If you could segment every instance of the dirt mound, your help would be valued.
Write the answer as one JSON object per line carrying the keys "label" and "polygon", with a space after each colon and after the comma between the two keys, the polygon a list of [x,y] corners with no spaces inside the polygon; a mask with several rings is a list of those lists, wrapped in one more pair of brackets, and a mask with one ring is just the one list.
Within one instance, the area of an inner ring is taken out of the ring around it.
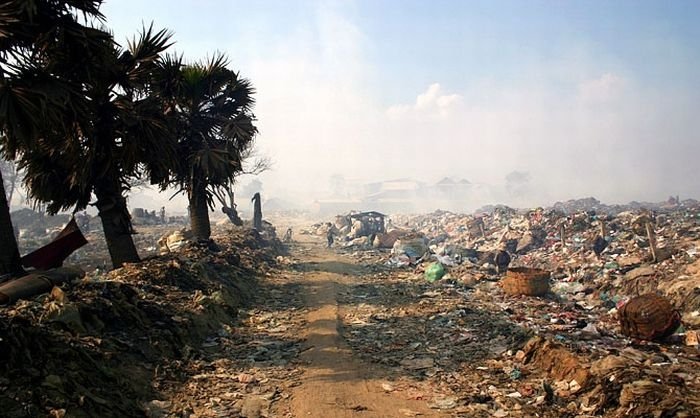
{"label": "dirt mound", "polygon": [[275,248],[279,248],[275,238],[267,239],[250,230],[237,228],[216,236],[217,250],[193,245],[180,252],[129,265],[106,274],[86,277],[52,293],[0,310],[0,409],[5,417],[47,416],[100,417],[143,416],[147,403],[158,397],[158,387],[152,384],[162,363],[190,359],[202,343],[236,318],[238,308],[250,298],[255,286],[255,276],[269,268],[277,254]]}
{"label": "dirt mound", "polygon": [[525,356],[523,364],[530,364],[545,372],[553,379],[570,381],[574,380],[582,387],[586,385],[590,377],[588,369],[589,365],[585,364],[585,361],[559,344],[541,337],[534,337],[522,348]]}

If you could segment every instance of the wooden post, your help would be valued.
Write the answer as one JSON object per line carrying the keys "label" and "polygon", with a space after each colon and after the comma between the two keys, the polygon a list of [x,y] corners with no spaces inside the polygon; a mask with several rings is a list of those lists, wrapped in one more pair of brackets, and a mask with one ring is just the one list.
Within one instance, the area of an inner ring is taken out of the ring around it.
{"label": "wooden post", "polygon": [[656,247],[655,235],[652,226],[650,222],[646,222],[646,230],[647,234],[653,262],[658,262]]}
{"label": "wooden post", "polygon": [[599,220],[600,234],[602,238],[605,238],[607,233],[605,223],[601,220]]}
{"label": "wooden post", "polygon": [[481,234],[482,238],[486,238],[485,230],[483,221],[479,223],[479,227]]}

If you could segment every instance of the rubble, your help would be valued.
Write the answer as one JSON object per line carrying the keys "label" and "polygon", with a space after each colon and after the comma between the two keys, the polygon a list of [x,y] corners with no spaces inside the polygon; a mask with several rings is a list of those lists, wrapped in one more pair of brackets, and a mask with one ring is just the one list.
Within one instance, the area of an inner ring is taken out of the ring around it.
{"label": "rubble", "polygon": [[[310,308],[303,292],[336,291],[338,331],[354,356],[370,366],[381,394],[405,397],[440,415],[477,417],[700,416],[700,385],[698,339],[700,328],[700,206],[683,202],[653,211],[628,207],[564,212],[551,208],[517,210],[502,206],[472,215],[440,211],[417,215],[393,215],[368,229],[364,216],[343,215],[308,228],[289,243],[290,253],[284,252],[271,226],[264,222],[261,232],[239,227],[215,238],[219,246],[191,242],[170,230],[148,226],[141,238],[157,251],[156,241],[162,236],[169,252],[107,274],[89,269],[85,278],[52,288],[50,293],[4,308],[0,329],[2,364],[31,364],[23,375],[0,367],[0,407],[12,414],[81,416],[86,410],[105,416],[293,416],[288,402],[310,366],[300,356]],[[420,405],[396,411],[398,415],[417,416]],[[331,250],[323,249],[329,229],[337,239]],[[354,412],[367,410],[365,403],[351,403]],[[240,308],[245,300],[255,304]]]}
{"label": "rubble", "polygon": [[[132,264],[106,273],[88,273],[84,278],[69,280],[49,292],[0,309],[0,407],[6,417],[42,416],[107,417],[140,416],[164,416],[171,404],[158,400],[165,386],[182,382],[189,369],[182,366],[199,359],[208,347],[221,345],[237,319],[240,307],[252,300],[257,276],[266,273],[273,266],[281,244],[265,240],[245,227],[220,231],[215,237],[220,248],[216,251],[192,243],[178,252]],[[252,380],[242,385],[255,385]]]}
{"label": "rubble", "polygon": [[[692,201],[652,211],[622,206],[592,209],[584,204],[585,211],[571,210],[566,213],[553,209],[514,210],[503,206],[475,215],[439,211],[427,215],[391,215],[387,229],[400,227],[402,234],[421,238],[427,245],[426,254],[412,253],[395,244],[396,250],[356,248],[349,254],[366,265],[386,266],[344,295],[346,335],[358,356],[430,383],[435,393],[458,399],[451,410],[471,416],[621,416],[697,416],[700,412],[697,337],[700,326],[700,259],[700,206]],[[499,251],[506,251],[512,259],[508,271],[528,268],[545,270],[548,287],[538,291],[539,297],[510,296],[496,282],[504,280],[494,264]],[[649,332],[629,332],[632,327],[620,325],[620,319],[632,308],[637,311],[636,322],[645,317]],[[655,304],[651,310],[638,310],[634,297],[652,292],[657,300],[667,300],[669,305]],[[424,279],[437,261],[446,270],[443,278],[430,283]],[[501,365],[504,375],[492,374],[493,364]],[[517,385],[505,386],[504,374]],[[684,326],[677,328],[676,309]]]}
{"label": "rubble", "polygon": [[[456,399],[450,411],[468,416],[566,416],[619,416],[632,407],[641,412],[629,416],[643,416],[658,398],[656,394],[636,391],[635,381],[663,381],[663,391],[670,399],[661,410],[670,416],[693,416],[700,412],[700,377],[697,373],[698,354],[695,346],[661,344],[628,339],[620,332],[616,316],[606,307],[598,311],[552,295],[546,298],[508,296],[492,281],[485,278],[470,284],[456,278],[445,278],[430,284],[417,274],[419,266],[413,271],[387,270],[364,276],[361,282],[345,291],[341,300],[345,336],[358,356],[386,367],[398,376],[407,376],[425,383],[431,396]],[[619,363],[606,363],[605,357],[625,359],[633,352],[639,368],[625,370],[616,375]]]}

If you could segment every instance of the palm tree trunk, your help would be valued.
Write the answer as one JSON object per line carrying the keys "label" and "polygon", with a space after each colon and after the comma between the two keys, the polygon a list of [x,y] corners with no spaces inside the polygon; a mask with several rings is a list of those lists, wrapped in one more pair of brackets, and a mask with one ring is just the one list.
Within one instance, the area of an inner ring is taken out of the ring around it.
{"label": "palm tree trunk", "polygon": [[11,205],[11,204],[16,186],[17,176],[17,171],[16,166],[13,165],[10,171],[10,177],[8,180],[9,190],[6,191],[8,206]]}
{"label": "palm tree trunk", "polygon": [[95,187],[95,194],[97,198],[96,206],[102,222],[105,238],[114,269],[120,267],[125,263],[131,263],[140,261],[132,236],[133,232],[130,215],[127,207],[126,200],[122,195],[118,182],[112,182],[115,184],[102,185]]}
{"label": "palm tree trunk", "polygon": [[16,187],[15,183],[16,179],[13,178],[11,182],[9,184],[10,189],[7,192],[7,196],[8,206],[11,205],[12,200],[14,195],[14,192]]}
{"label": "palm tree trunk", "polygon": [[0,241],[2,244],[2,250],[0,250],[0,276],[8,274],[15,275],[19,275],[23,273],[16,239],[10,216],[10,210],[5,192],[2,174],[0,173]]}
{"label": "palm tree trunk", "polygon": [[196,184],[188,194],[189,201],[190,223],[193,234],[196,240],[209,240],[211,235],[211,229],[209,215],[209,209],[207,199],[205,186]]}

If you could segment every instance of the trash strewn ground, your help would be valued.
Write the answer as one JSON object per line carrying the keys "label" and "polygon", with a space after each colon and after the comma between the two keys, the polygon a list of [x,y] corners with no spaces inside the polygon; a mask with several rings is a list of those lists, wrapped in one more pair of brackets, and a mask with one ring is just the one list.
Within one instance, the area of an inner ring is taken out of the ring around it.
{"label": "trash strewn ground", "polygon": [[281,248],[273,241],[268,241],[255,231],[243,228],[221,230],[215,237],[219,248],[190,244],[175,252],[105,273],[92,271],[84,277],[45,294],[0,309],[0,408],[6,417],[45,416],[95,417],[158,416],[152,410],[161,396],[161,382],[164,376],[173,381],[182,380],[184,370],[171,368],[201,358],[201,353],[229,331],[236,320],[239,308],[252,300],[257,275],[266,273],[275,262],[276,251]]}
{"label": "trash strewn ground", "polygon": [[[362,416],[509,417],[700,417],[700,383],[698,341],[700,326],[700,206],[695,202],[674,202],[651,211],[632,206],[607,207],[594,200],[569,201],[550,209],[518,210],[500,206],[475,214],[436,213],[385,217],[375,213],[348,214],[295,232],[284,249],[268,224],[261,233],[239,226],[216,235],[216,245],[187,243],[187,232],[161,231],[145,236],[162,255],[107,273],[90,269],[84,279],[1,309],[0,342],[0,406],[7,416],[292,417]],[[506,284],[516,276],[524,281]],[[541,296],[525,296],[529,289]]]}
{"label": "trash strewn ground", "polygon": [[[385,365],[397,375],[407,375],[429,383],[435,392],[449,401],[433,404],[456,415],[477,416],[695,416],[700,414],[700,385],[698,339],[700,299],[700,207],[693,201],[649,210],[627,207],[597,207],[598,213],[590,208],[591,202],[583,201],[558,205],[579,210],[566,213],[556,209],[515,210],[505,207],[491,208],[492,212],[469,215],[440,211],[429,214],[389,217],[386,233],[367,237],[361,246],[355,237],[338,240],[337,248],[353,256],[358,262],[376,269],[343,295],[345,336],[357,354],[368,361]],[[670,329],[671,336],[661,341],[641,341],[622,332],[618,310],[632,297],[649,293],[658,294],[682,315],[682,326]],[[538,268],[551,273],[550,290],[544,297],[511,296],[503,291],[495,259],[500,250],[510,254],[510,267]],[[323,235],[324,223],[308,228],[307,233]],[[381,245],[393,233],[393,245]]]}
{"label": "trash strewn ground", "polygon": [[[700,410],[700,376],[697,371],[699,358],[697,348],[681,344],[661,344],[631,341],[619,335],[615,320],[606,314],[601,318],[571,303],[539,298],[507,296],[494,282],[486,280],[471,287],[452,278],[429,284],[422,275],[409,272],[384,272],[366,276],[362,283],[349,289],[341,299],[345,306],[343,310],[344,334],[358,356],[385,366],[397,376],[409,376],[429,384],[430,389],[420,394],[436,406],[461,416],[616,416],[629,412],[628,416],[641,416],[655,410],[664,411],[665,416],[695,416]],[[632,395],[637,385],[643,385],[655,381],[653,387]],[[655,400],[664,393],[665,403],[662,409]],[[441,397],[449,402],[435,403]]]}
{"label": "trash strewn ground", "polygon": [[[259,278],[254,292],[250,296],[249,303],[242,307],[235,323],[225,326],[216,334],[207,339],[199,355],[185,361],[175,359],[163,367],[164,373],[154,379],[168,403],[156,405],[166,416],[179,417],[237,417],[284,416],[283,408],[278,405],[290,398],[292,388],[299,384],[299,378],[303,372],[297,360],[301,348],[302,340],[300,333],[306,324],[306,315],[299,284],[292,281],[287,273],[277,270],[268,272]],[[284,257],[278,256],[279,261],[283,261]]]}

